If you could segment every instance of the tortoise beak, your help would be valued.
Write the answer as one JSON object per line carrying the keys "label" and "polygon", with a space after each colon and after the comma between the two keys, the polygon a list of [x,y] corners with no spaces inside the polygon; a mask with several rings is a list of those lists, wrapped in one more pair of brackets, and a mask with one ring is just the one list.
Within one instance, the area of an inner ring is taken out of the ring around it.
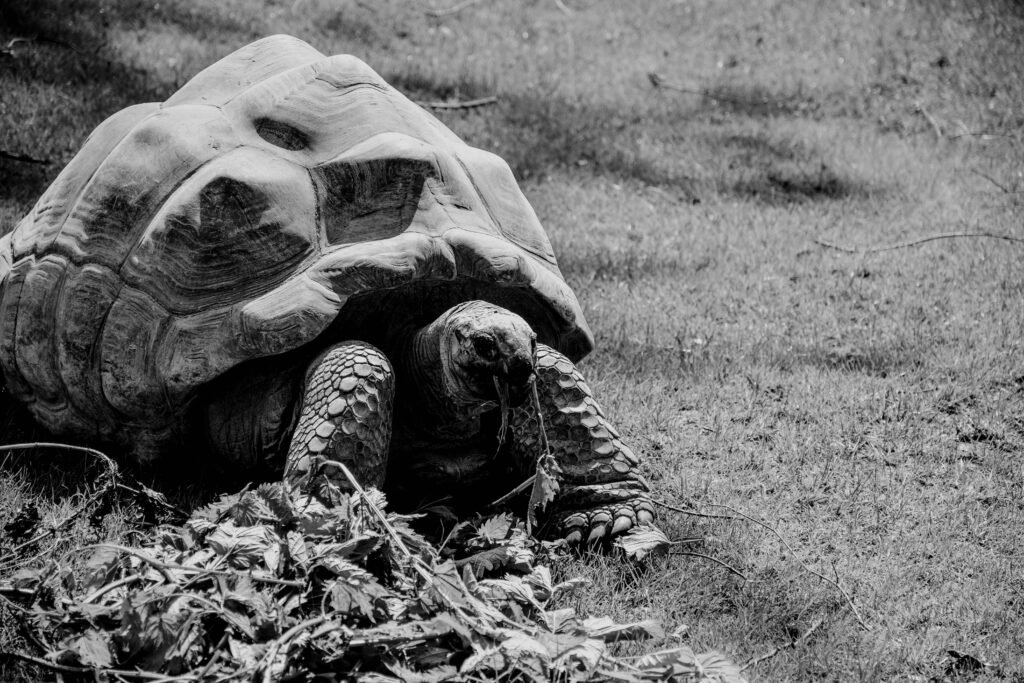
{"label": "tortoise beak", "polygon": [[521,354],[516,354],[503,364],[502,373],[499,379],[507,386],[509,402],[512,407],[522,405],[530,394],[535,377],[535,370],[532,357]]}

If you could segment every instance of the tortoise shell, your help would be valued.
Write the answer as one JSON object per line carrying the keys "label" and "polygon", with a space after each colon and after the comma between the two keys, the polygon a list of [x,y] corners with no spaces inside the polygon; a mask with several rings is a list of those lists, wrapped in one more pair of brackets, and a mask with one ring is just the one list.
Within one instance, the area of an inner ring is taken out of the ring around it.
{"label": "tortoise shell", "polygon": [[576,298],[559,271],[548,238],[504,160],[466,144],[431,115],[395,90],[358,58],[343,55],[328,57],[296,38],[275,35],[246,46],[204,70],[163,103],[140,104],[118,112],[101,124],[28,214],[0,243],[0,367],[8,387],[51,432],[78,440],[117,444],[143,462],[160,457],[183,440],[186,414],[207,385],[244,364],[309,349],[309,356],[341,338],[364,338],[399,319],[430,318],[454,300],[483,298],[516,311],[531,323],[541,340],[577,360],[592,348],[592,338]]}

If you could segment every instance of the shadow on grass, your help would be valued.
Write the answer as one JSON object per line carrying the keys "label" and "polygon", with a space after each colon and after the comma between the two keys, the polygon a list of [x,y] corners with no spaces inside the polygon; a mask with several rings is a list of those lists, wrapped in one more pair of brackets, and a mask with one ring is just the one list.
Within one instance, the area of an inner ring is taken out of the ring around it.
{"label": "shadow on grass", "polygon": [[110,45],[115,29],[161,24],[177,27],[182,33],[198,37],[237,34],[239,46],[255,36],[249,28],[212,8],[185,8],[173,3],[145,3],[141,0],[119,3],[114,11],[102,0],[8,0],[0,4],[0,43],[21,39],[11,44],[9,52],[0,55],[0,85],[18,95],[35,97],[41,115],[26,123],[24,128],[5,131],[0,144],[6,153],[45,158],[45,165],[0,158],[0,200],[11,200],[29,206],[45,189],[76,149],[53,149],[77,137],[77,130],[57,130],[64,127],[80,129],[82,138],[112,112],[135,103],[163,100],[175,89],[146,71],[129,63]]}
{"label": "shadow on grass", "polygon": [[[604,175],[619,181],[634,181],[668,190],[683,200],[696,202],[711,193],[772,205],[866,197],[880,190],[859,179],[848,177],[830,168],[820,152],[796,141],[779,140],[761,126],[759,133],[719,133],[741,123],[746,130],[751,121],[778,116],[798,116],[812,105],[798,97],[777,97],[765,91],[732,89],[704,97],[695,109],[666,99],[639,105],[636,110],[572,100],[561,94],[499,94],[500,106],[481,112],[441,112],[441,117],[472,143],[487,146],[507,160],[519,180],[541,177],[555,169],[585,167],[587,174]],[[384,74],[393,85],[415,100],[471,99],[495,94],[494,86],[469,77],[416,72]],[[665,145],[648,144],[646,150],[637,140],[638,132],[661,137]],[[491,131],[502,131],[491,139]]]}

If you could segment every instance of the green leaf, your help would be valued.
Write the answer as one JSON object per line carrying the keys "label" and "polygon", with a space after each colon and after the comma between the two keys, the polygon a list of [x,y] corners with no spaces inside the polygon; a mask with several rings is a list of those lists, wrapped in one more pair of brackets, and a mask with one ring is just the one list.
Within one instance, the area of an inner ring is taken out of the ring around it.
{"label": "green leaf", "polygon": [[68,647],[75,655],[80,663],[85,666],[103,668],[110,667],[113,661],[109,647],[105,637],[98,631],[90,630],[69,642]]}
{"label": "green leaf", "polygon": [[627,557],[641,560],[649,554],[661,551],[667,548],[673,544],[662,531],[653,525],[640,525],[633,528],[615,540],[615,545],[623,549]]}
{"label": "green leaf", "polygon": [[547,455],[539,459],[528,505],[528,523],[531,528],[537,526],[537,510],[543,511],[549,503],[555,499],[559,490],[559,484],[554,472],[556,467],[551,456]]}
{"label": "green leaf", "polygon": [[242,568],[248,568],[260,564],[271,545],[277,545],[279,540],[274,532],[268,526],[239,527],[229,520],[217,526],[219,527],[208,535],[206,540],[209,546],[219,554],[229,559],[234,566]]}
{"label": "green leaf", "polygon": [[747,683],[741,668],[725,655],[716,651],[711,651],[697,655],[700,667],[707,678],[718,683]]}
{"label": "green leaf", "polygon": [[90,592],[104,585],[113,579],[114,573],[121,563],[122,553],[114,548],[104,546],[96,549],[86,561],[81,578],[82,591]]}
{"label": "green leaf", "polygon": [[611,618],[606,616],[588,618],[583,621],[583,627],[592,637],[599,638],[607,642],[613,642],[621,640],[661,639],[665,637],[665,632],[659,621],[651,619],[624,624],[615,623]]}
{"label": "green leaf", "polygon": [[507,567],[511,565],[513,557],[508,548],[504,546],[499,546],[475,553],[465,558],[460,559],[455,563],[461,568],[469,568],[475,577],[480,578],[487,574]]}
{"label": "green leaf", "polygon": [[496,543],[506,538],[512,525],[512,519],[510,513],[502,513],[488,519],[477,527],[476,526],[477,535],[481,538],[491,542]]}

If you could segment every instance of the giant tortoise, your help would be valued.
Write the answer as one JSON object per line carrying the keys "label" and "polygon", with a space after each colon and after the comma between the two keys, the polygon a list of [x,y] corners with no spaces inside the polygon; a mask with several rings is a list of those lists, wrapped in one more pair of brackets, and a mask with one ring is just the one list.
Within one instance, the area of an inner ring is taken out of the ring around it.
{"label": "giant tortoise", "polygon": [[328,481],[347,489],[336,462],[344,463],[364,483],[422,498],[513,486],[531,473],[544,447],[556,461],[560,492],[550,509],[548,529],[573,541],[611,536],[653,519],[651,502],[635,456],[608,422],[573,363],[592,349],[592,338],[576,297],[563,279],[543,228],[501,158],[469,146],[354,56],[325,56],[301,40],[275,35],[246,46],[205,69],[164,102],[131,106],[104,121],[23,220],[0,243],[0,365],[7,388],[44,428],[68,440],[117,448],[145,467],[196,450],[242,474],[271,467],[296,484]]}

